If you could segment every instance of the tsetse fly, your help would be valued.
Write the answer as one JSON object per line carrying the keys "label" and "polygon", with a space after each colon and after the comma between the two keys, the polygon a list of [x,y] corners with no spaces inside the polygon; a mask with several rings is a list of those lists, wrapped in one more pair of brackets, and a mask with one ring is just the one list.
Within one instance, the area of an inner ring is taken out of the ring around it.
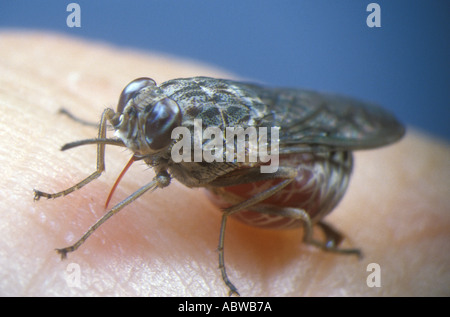
{"label": "tsetse fly", "polygon": [[[190,188],[201,187],[206,189],[211,199],[223,209],[218,249],[220,271],[230,294],[239,294],[227,275],[224,258],[224,237],[228,217],[233,216],[248,224],[268,228],[289,228],[304,226],[303,241],[327,251],[360,255],[359,250],[338,248],[343,236],[322,220],[341,200],[347,188],[353,164],[352,151],[383,146],[399,140],[404,134],[404,127],[387,111],[375,105],[342,96],[299,89],[271,88],[229,80],[204,77],[196,77],[170,80],[159,85],[149,78],[138,78],[129,83],[121,92],[116,111],[108,108],[102,113],[97,138],[77,141],[63,146],[63,150],[86,144],[97,144],[97,170],[82,181],[63,191],[50,194],[34,189],[34,199],[55,198],[69,194],[96,179],[104,170],[105,145],[127,147],[133,155],[114,185],[108,200],[121,177],[134,161],[142,160],[156,172],[154,179],[113,207],[100,219],[73,245],[56,250],[63,257],[79,248],[88,237],[105,221],[148,191],[167,187],[173,178]],[[314,224],[324,232],[324,241],[312,237]],[[108,123],[114,128],[114,137],[109,139],[106,135]],[[242,129],[229,139],[226,134],[231,128]],[[206,138],[198,128],[213,129]],[[261,169],[270,166],[274,161],[278,164],[267,173]],[[229,151],[240,147],[243,156]],[[269,129],[275,134],[262,133]],[[256,149],[260,155],[252,156]]]}

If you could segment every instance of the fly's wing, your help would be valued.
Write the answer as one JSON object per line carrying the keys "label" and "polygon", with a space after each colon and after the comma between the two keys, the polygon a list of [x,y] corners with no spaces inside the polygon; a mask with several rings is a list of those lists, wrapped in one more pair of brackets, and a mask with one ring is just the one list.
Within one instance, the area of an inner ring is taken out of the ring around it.
{"label": "fly's wing", "polygon": [[404,133],[404,128],[389,112],[378,106],[342,96],[322,93],[299,89],[270,88],[248,83],[204,77],[195,77],[191,78],[176,79],[163,83],[160,87],[165,94],[177,102],[184,113],[183,125],[193,129],[192,119],[202,118],[204,126],[225,129],[225,127],[280,127],[279,136],[279,150],[281,154],[316,151],[368,149],[389,144],[401,138]]}
{"label": "fly's wing", "polygon": [[280,154],[291,153],[332,148],[338,150],[353,150],[373,148],[393,143],[404,135],[405,129],[391,113],[376,105],[363,102],[350,98],[338,95],[319,93],[307,90],[296,89],[266,88],[256,85],[246,84],[247,88],[254,91],[268,107],[267,118],[273,125],[280,127]]}

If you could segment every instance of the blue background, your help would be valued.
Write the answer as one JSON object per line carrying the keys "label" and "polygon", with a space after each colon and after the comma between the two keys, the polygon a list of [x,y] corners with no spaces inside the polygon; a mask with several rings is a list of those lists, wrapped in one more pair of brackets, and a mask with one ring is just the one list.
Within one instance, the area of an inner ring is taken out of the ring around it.
{"label": "blue background", "polygon": [[[0,0],[0,27],[49,30],[109,42],[118,45],[166,53],[197,60],[221,67],[242,77],[272,85],[301,87],[338,92],[377,102],[390,109],[405,123],[450,141],[450,0],[381,0],[377,1],[351,0],[137,0],[128,1],[106,0],[64,1],[60,0]],[[71,1],[81,5],[81,28],[68,28],[66,7]],[[381,6],[381,28],[368,28],[366,7],[373,1]]]}

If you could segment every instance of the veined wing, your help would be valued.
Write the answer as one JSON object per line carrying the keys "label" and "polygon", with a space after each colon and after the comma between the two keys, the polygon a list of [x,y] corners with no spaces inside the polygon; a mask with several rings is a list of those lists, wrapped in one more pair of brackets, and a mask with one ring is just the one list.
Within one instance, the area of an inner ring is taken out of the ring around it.
{"label": "veined wing", "polygon": [[343,96],[331,94],[325,94],[307,90],[295,89],[267,88],[251,84],[246,86],[255,92],[268,107],[267,117],[272,121],[273,125],[280,127],[280,152],[295,152],[295,148],[303,149],[312,146],[326,146],[334,149],[351,150],[374,148],[395,142],[404,135],[405,129],[392,114],[379,106]]}

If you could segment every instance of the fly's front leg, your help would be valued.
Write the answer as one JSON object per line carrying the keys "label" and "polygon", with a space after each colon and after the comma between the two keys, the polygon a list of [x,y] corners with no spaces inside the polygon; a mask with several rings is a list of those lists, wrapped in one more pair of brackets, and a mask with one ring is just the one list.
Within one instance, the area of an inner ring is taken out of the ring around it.
{"label": "fly's front leg", "polygon": [[131,195],[116,205],[110,210],[92,226],[88,230],[76,243],[68,247],[57,249],[56,250],[61,256],[62,259],[66,258],[67,253],[77,250],[96,229],[110,218],[121,210],[126,206],[132,202],[137,199],[149,190],[153,190],[157,188],[162,188],[167,187],[170,183],[171,179],[169,175],[166,171],[162,171],[149,183],[142,187]]}
{"label": "fly's front leg", "polygon": [[[51,198],[55,198],[67,195],[89,183],[100,176],[105,169],[104,157],[105,155],[105,143],[98,143],[97,148],[97,166],[96,171],[84,179],[82,181],[67,189],[56,193],[48,193],[42,192],[38,190],[34,190],[34,200],[38,200],[42,197]],[[108,108],[103,112],[99,126],[98,139],[104,139],[106,135],[107,120],[110,120],[114,115],[114,111]]]}

